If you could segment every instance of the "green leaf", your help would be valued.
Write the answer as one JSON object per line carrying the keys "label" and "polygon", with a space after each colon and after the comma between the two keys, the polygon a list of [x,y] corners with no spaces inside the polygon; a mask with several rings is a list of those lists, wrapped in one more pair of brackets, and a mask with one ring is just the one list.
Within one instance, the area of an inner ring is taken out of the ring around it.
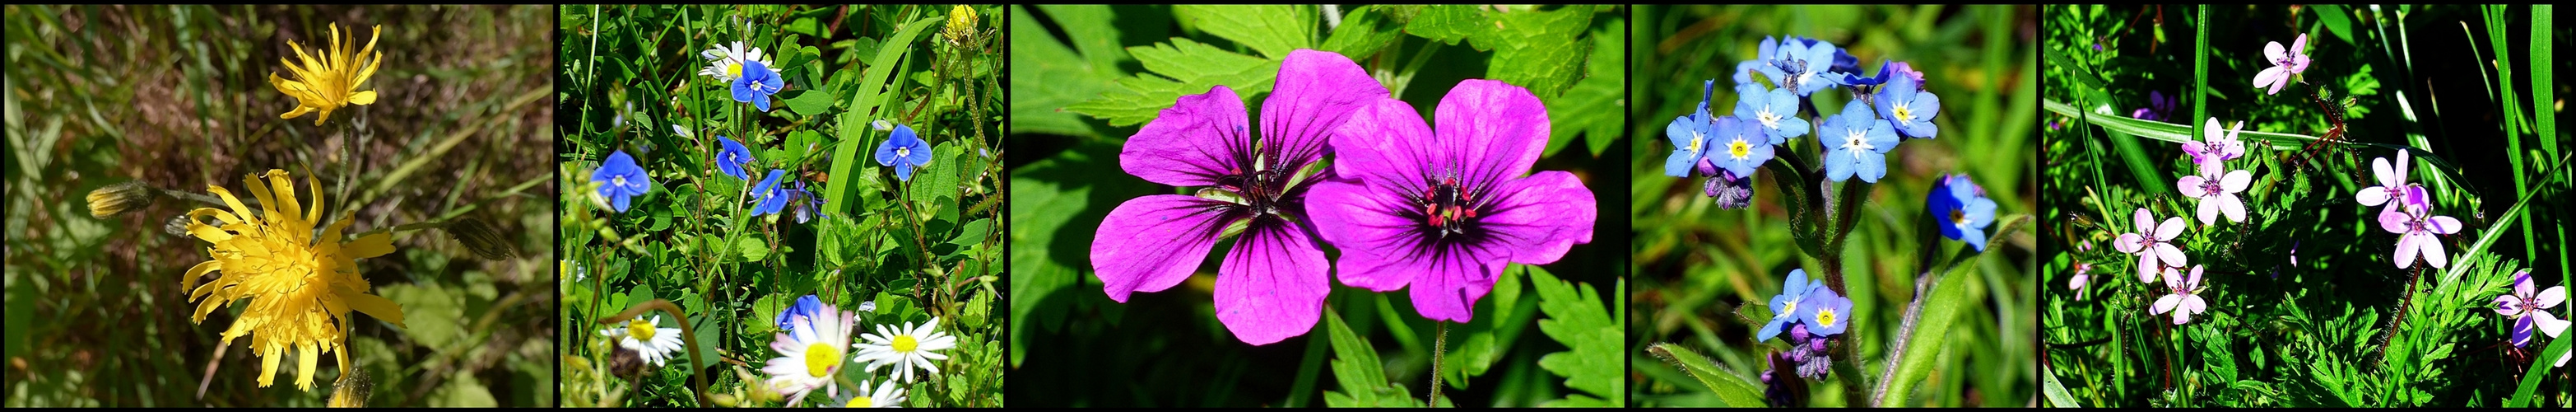
{"label": "green leaf", "polygon": [[795,96],[781,100],[787,108],[798,114],[813,116],[821,116],[835,104],[832,93],[818,89],[809,89],[800,92]]}
{"label": "green leaf", "polygon": [[1475,39],[1476,44],[1492,43],[1490,48],[1495,51],[1486,74],[1487,78],[1525,87],[1542,99],[1557,97],[1583,77],[1586,58],[1593,55],[1591,42],[1578,41],[1590,24],[1593,10],[1587,7],[1569,7],[1561,10],[1502,13],[1497,14],[1495,24],[1498,29],[1490,39]]}
{"label": "green leaf", "polygon": [[933,161],[914,170],[910,184],[911,198],[917,207],[927,210],[931,208],[954,208],[953,202],[958,193],[956,157],[961,149],[954,141],[937,144],[933,149]]}
{"label": "green leaf", "polygon": [[1173,38],[1171,43],[1127,48],[1151,74],[1142,73],[1115,81],[1115,87],[1090,100],[1067,106],[1062,109],[1105,119],[1112,127],[1140,124],[1155,118],[1162,109],[1171,107],[1181,95],[1207,93],[1212,87],[1222,85],[1233,89],[1241,99],[1270,91],[1281,61],[1242,55],[1183,38]]}
{"label": "green leaf", "polygon": [[[1425,8],[1406,25],[1405,29],[1407,33],[1452,45],[1456,45],[1472,36],[1483,34],[1492,31],[1492,26],[1488,21],[1486,10],[1479,6],[1467,5],[1433,5]],[[1491,50],[1489,45],[1474,45],[1478,51]]]}
{"label": "green leaf", "polygon": [[414,284],[387,284],[376,289],[380,296],[392,301],[401,307],[405,325],[400,330],[418,344],[432,348],[447,348],[465,338],[464,310],[460,305],[464,300],[461,296],[436,283],[418,283]]}
{"label": "green leaf", "polygon": [[1620,348],[1624,341],[1622,326],[1610,317],[1602,300],[1592,288],[1560,280],[1540,267],[1528,267],[1532,282],[1540,297],[1540,309],[1548,318],[1539,321],[1539,327],[1544,334],[1568,347],[1570,351],[1547,354],[1540,358],[1539,366],[1567,380],[1566,385],[1571,388],[1610,398],[1614,404],[1625,404],[1624,381],[1619,378],[1625,370]]}
{"label": "green leaf", "polygon": [[[1957,314],[1964,307],[1985,303],[1968,289],[1974,276],[1969,275],[1983,254],[1972,249],[1962,249],[1960,255],[1953,260],[1926,296],[1919,296],[1924,308],[1911,335],[1896,341],[1905,347],[1890,376],[1881,376],[1876,403],[1882,407],[1902,406],[1918,382],[1929,374],[1949,336]],[[1998,245],[2008,236],[2030,220],[2028,215],[2013,215],[2000,218],[1987,244]]]}
{"label": "green leaf", "polygon": [[[1079,114],[1061,109],[1101,95],[1123,73],[1117,69],[1119,62],[1130,60],[1127,53],[1115,47],[1117,32],[1106,27],[1111,17],[1106,5],[1039,6],[1065,28],[1070,41],[1084,48],[1081,54],[1057,41],[1039,24],[1012,24],[1010,35],[1016,41],[1010,41],[1010,126],[1015,132],[1077,136],[1090,136],[1098,134]],[[1010,10],[1012,21],[1027,22],[1036,21],[1024,5],[1012,5]]]}
{"label": "green leaf", "polygon": [[764,239],[758,236],[745,236],[736,240],[734,249],[741,262],[757,262],[763,260],[770,252],[769,246]]}
{"label": "green leaf", "polygon": [[1540,95],[1556,122],[1546,153],[1553,154],[1574,142],[1578,136],[1584,137],[1587,149],[1595,156],[1603,155],[1610,144],[1620,137],[1626,122],[1626,92],[1627,81],[1625,63],[1626,41],[1624,21],[1614,20],[1606,27],[1591,34],[1594,43],[1585,78],[1577,82],[1561,96]]}
{"label": "green leaf", "polygon": [[1724,371],[1722,367],[1682,346],[1669,343],[1658,343],[1649,347],[1648,352],[1668,363],[1673,364],[1712,390],[1727,407],[1763,407],[1768,405],[1760,387],[1731,372]]}
{"label": "green leaf", "polygon": [[[773,320],[790,305],[796,297],[786,293],[774,293],[760,297],[754,305],[754,320],[766,319]],[[755,336],[776,331],[776,327],[772,322],[749,321],[741,323],[747,332]]]}
{"label": "green leaf", "polygon": [[1177,5],[1172,12],[1185,25],[1234,42],[1271,58],[1283,58],[1293,50],[1314,47],[1318,17],[1316,9],[1311,5],[1223,5]]}
{"label": "green leaf", "polygon": [[[907,47],[921,31],[943,20],[938,18],[923,18],[903,25],[901,30],[888,37],[884,48],[879,51],[860,79],[861,85],[855,91],[852,110],[842,112],[837,123],[842,139],[834,150],[834,163],[829,175],[844,177],[853,176],[852,171],[862,162],[861,147],[868,139],[864,138],[870,129],[866,126],[870,119],[888,117],[884,113],[894,109],[884,106],[886,85],[893,83],[894,73],[913,47]],[[849,205],[853,194],[852,179],[832,179],[824,194],[828,205]]]}
{"label": "green leaf", "polygon": [[2048,407],[2072,408],[2081,406],[2068,392],[2060,382],[2053,370],[2042,374],[2043,383],[2043,394],[2049,403]]}
{"label": "green leaf", "polygon": [[489,390],[472,374],[456,374],[453,378],[449,379],[436,390],[429,399],[429,406],[441,408],[456,407],[476,407],[489,408],[498,406],[496,398],[492,396]]}
{"label": "green leaf", "polygon": [[2539,351],[2519,381],[2518,388],[2512,397],[2506,400],[2505,407],[2523,407],[2536,404],[2535,392],[2544,377],[2549,375],[2549,370],[2559,357],[2569,354],[2571,342],[2576,342],[2576,338],[2555,339],[2543,349]]}
{"label": "green leaf", "polygon": [[1401,28],[1394,24],[1387,22],[1381,5],[1372,5],[1359,8],[1344,17],[1342,24],[1334,29],[1320,50],[1337,52],[1356,60],[1364,59],[1393,44],[1402,37]]}
{"label": "green leaf", "polygon": [[1326,392],[1326,404],[1333,407],[1349,407],[1378,406],[1409,403],[1409,396],[1386,396],[1385,389],[1393,385],[1387,381],[1383,367],[1372,345],[1352,332],[1335,311],[1327,309],[1324,316],[1327,323],[1329,338],[1335,357],[1330,366],[1342,391]]}
{"label": "green leaf", "polygon": [[947,242],[962,247],[970,246],[982,243],[989,233],[992,219],[986,218],[972,221],[963,226],[960,235]]}

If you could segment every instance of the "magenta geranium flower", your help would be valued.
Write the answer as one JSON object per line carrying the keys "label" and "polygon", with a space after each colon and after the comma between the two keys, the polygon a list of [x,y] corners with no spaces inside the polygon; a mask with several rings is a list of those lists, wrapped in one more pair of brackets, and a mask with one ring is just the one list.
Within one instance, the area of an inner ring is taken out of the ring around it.
{"label": "magenta geranium flower", "polygon": [[2142,283],[2155,283],[2159,258],[2168,267],[2180,267],[2187,264],[2187,258],[2178,247],[2170,242],[2179,236],[2185,228],[2185,221],[2180,217],[2171,217],[2158,224],[2146,209],[2140,207],[2133,215],[2138,232],[2121,234],[2115,242],[2115,249],[2121,252],[2139,256],[2137,270]]}
{"label": "magenta geranium flower", "polygon": [[1214,290],[1216,315],[1240,341],[1260,346],[1307,333],[1318,319],[1329,285],[1327,259],[1310,237],[1311,229],[1300,216],[1308,179],[1296,174],[1326,155],[1331,132],[1350,119],[1354,111],[1389,94],[1350,59],[1335,53],[1301,49],[1292,52],[1281,65],[1272,94],[1263,102],[1259,140],[1249,132],[1244,103],[1231,89],[1220,85],[1203,94],[1183,96],[1128,140],[1119,158],[1124,171],[1146,180],[1173,186],[1200,186],[1199,196],[1169,194],[1135,197],[1110,212],[1096,233],[1090,257],[1095,271],[1110,298],[1123,303],[1131,293],[1161,291],[1181,282],[1194,273],[1216,242],[1238,224],[1241,234],[1220,266]]}
{"label": "magenta geranium flower", "polygon": [[2310,62],[2310,57],[2305,53],[2307,36],[2301,33],[2290,48],[2285,50],[2278,42],[2267,42],[2264,51],[2266,59],[2272,66],[2259,72],[2253,83],[2258,88],[2269,88],[2266,94],[2275,94],[2290,81],[2293,75],[2303,72]]}
{"label": "magenta geranium flower", "polygon": [[[2447,256],[2436,235],[2447,235],[2457,233],[2462,227],[2462,223],[2453,217],[2431,215],[2430,206],[2392,208],[2384,209],[2379,216],[2379,222],[2385,231],[2402,235],[2393,257],[2397,268],[2409,268],[2419,255],[2434,268],[2446,268]],[[2412,192],[2420,194],[2419,190]]]}
{"label": "magenta geranium flower", "polygon": [[1316,185],[1310,197],[1311,216],[1320,234],[1342,252],[1336,263],[1342,283],[1382,292],[1410,286],[1414,308],[1426,318],[1464,323],[1472,319],[1474,302],[1488,293],[1510,263],[1541,264],[1558,261],[1573,244],[1590,242],[1597,213],[1594,195],[1573,174],[1562,171],[1529,172],[1547,144],[1550,124],[1544,105],[1527,89],[1497,81],[1472,79],[1461,82],[1444,97],[1435,111],[1436,133],[1409,103],[1385,98],[1360,111],[1334,136],[1336,178]]}

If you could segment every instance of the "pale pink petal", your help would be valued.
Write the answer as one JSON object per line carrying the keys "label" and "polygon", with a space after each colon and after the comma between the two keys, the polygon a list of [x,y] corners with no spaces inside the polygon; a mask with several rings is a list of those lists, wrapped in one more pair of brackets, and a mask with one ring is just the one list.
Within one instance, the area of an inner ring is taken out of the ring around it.
{"label": "pale pink petal", "polygon": [[[2391,169],[2391,163],[2385,158],[2374,158],[2372,165],[2374,174],[2383,187],[2388,188],[2394,188],[2402,185],[2401,179],[2394,170]],[[2405,153],[2401,151],[2401,157]]]}
{"label": "pale pink petal", "polygon": [[2208,195],[2204,185],[2207,181],[2205,178],[2196,175],[2186,175],[2177,182],[2178,187],[2182,193],[2189,197],[2200,198]]}
{"label": "pale pink petal", "polygon": [[2166,266],[2177,268],[2183,267],[2188,264],[2186,257],[2179,248],[2170,243],[2159,243],[2155,245],[2156,255],[2162,259]]}
{"label": "pale pink petal", "polygon": [[2140,258],[2137,266],[2137,272],[2142,283],[2151,284],[2157,283],[2156,273],[2158,273],[2157,258],[2154,253],[2145,253],[2139,255]]}
{"label": "pale pink petal", "polygon": [[2398,269],[2409,268],[2415,261],[2418,248],[2416,244],[2420,239],[2413,234],[2402,235],[2392,255],[2392,259]]}
{"label": "pale pink petal", "polygon": [[2426,229],[2431,232],[2441,234],[2453,234],[2458,232],[2463,227],[2461,222],[2455,218],[2447,216],[2433,216],[2428,219]]}
{"label": "pale pink petal", "polygon": [[2181,325],[2189,323],[2192,315],[2189,311],[2181,310],[2173,310],[2174,324],[2177,325]]}
{"label": "pale pink petal", "polygon": [[2310,57],[2306,54],[2305,55],[2307,35],[2302,33],[2289,51],[2291,58],[2290,70],[2293,72],[2301,72],[2307,67],[2310,61]]}
{"label": "pale pink petal", "polygon": [[2219,210],[2223,212],[2230,221],[2240,222],[2244,222],[2246,217],[2246,211],[2242,202],[2238,196],[2234,194],[2220,194],[2209,202],[2217,203]]}
{"label": "pale pink petal", "polygon": [[2178,310],[2185,311],[2192,314],[2198,314],[2206,312],[2207,308],[2205,300],[2195,294],[2183,296],[2182,301]]}
{"label": "pale pink petal", "polygon": [[2523,300],[2519,297],[2514,295],[2500,295],[2491,301],[2490,309],[2491,309],[2500,315],[2511,316],[2521,313],[2525,304]]}
{"label": "pale pink petal", "polygon": [[2386,187],[2376,186],[2361,189],[2356,195],[2356,201],[2368,206],[2378,206],[2387,202],[2390,197],[2389,191]]}
{"label": "pale pink petal", "polygon": [[2554,338],[2560,337],[2563,332],[2570,326],[2570,321],[2560,319],[2548,311],[2534,311],[2532,315],[2537,319],[2538,329]]}
{"label": "pale pink petal", "polygon": [[2135,233],[2126,233],[2120,235],[2114,242],[2115,249],[2123,253],[2135,254],[2140,252],[2146,237]]}
{"label": "pale pink petal", "polygon": [[2567,293],[2565,286],[2554,286],[2539,293],[2536,299],[2538,303],[2536,307],[2543,308],[2553,308],[2565,301]]}
{"label": "pale pink petal", "polygon": [[2419,249],[2418,253],[2434,268],[2446,268],[2447,256],[2439,238],[2429,234],[2417,233],[2408,235],[2407,238],[2417,239],[2416,244]]}
{"label": "pale pink petal", "polygon": [[2184,219],[2180,217],[2173,217],[2166,220],[2156,228],[2155,237],[2158,241],[2170,241],[2178,237],[2187,227]]}
{"label": "pale pink petal", "polygon": [[2168,294],[2161,297],[2152,304],[2151,313],[2161,314],[2172,310],[2178,306],[2182,299],[2181,295],[2175,294]]}
{"label": "pale pink petal", "polygon": [[2191,271],[2188,277],[2184,282],[2188,289],[2198,289],[2202,284],[2202,278],[2205,268],[2202,266],[2194,266]]}
{"label": "pale pink petal", "polygon": [[2144,208],[2139,208],[2133,215],[2134,226],[2141,233],[2151,233],[2155,223],[2150,213]]}
{"label": "pale pink petal", "polygon": [[2166,267],[2161,272],[2163,280],[2171,289],[2180,290],[2187,290],[2190,284],[2182,275],[2179,269],[2171,267]]}
{"label": "pale pink petal", "polygon": [[2215,199],[2199,199],[2197,207],[2197,218],[2205,225],[2213,225],[2220,214],[2221,204]]}
{"label": "pale pink petal", "polygon": [[2391,187],[2403,186],[2407,181],[2411,167],[2411,151],[2401,150],[2397,160],[2393,167],[2394,171]]}
{"label": "pale pink petal", "polygon": [[2271,88],[2271,94],[2277,94],[2278,89],[2282,84],[2286,82],[2288,75],[2286,68],[2275,66],[2261,70],[2253,81],[2252,85],[2259,89],[2266,88]]}
{"label": "pale pink petal", "polygon": [[2286,60],[2288,55],[2282,45],[2276,41],[2266,43],[2263,51],[2267,63],[2274,63]]}
{"label": "pale pink petal", "polygon": [[2412,220],[2412,216],[2395,208],[2387,208],[2378,216],[2378,220],[2384,231],[2392,233],[2403,234],[2411,231],[2410,224]]}
{"label": "pale pink petal", "polygon": [[2225,193],[2237,193],[2245,191],[2251,182],[2251,175],[2249,171],[2243,170],[2236,170],[2228,173],[2222,178],[2221,185]]}

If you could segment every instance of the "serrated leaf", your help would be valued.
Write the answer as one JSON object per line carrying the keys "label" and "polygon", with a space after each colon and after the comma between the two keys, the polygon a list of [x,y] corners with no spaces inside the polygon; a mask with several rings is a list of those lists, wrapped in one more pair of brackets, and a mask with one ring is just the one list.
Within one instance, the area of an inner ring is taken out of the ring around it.
{"label": "serrated leaf", "polygon": [[1116,80],[1115,86],[1092,99],[1068,106],[1062,109],[1105,119],[1112,126],[1126,126],[1140,124],[1155,118],[1161,110],[1174,104],[1179,96],[1209,92],[1212,87],[1222,85],[1233,89],[1239,97],[1247,98],[1270,91],[1281,61],[1238,54],[1184,38],[1172,38],[1172,42],[1127,48],[1149,72]]}
{"label": "serrated leaf", "polygon": [[1304,48],[1313,48],[1318,16],[1313,5],[1175,5],[1173,9],[1174,15],[1186,25],[1234,42],[1271,58],[1284,58],[1291,51]]}
{"label": "serrated leaf", "polygon": [[1727,407],[1758,407],[1769,406],[1759,386],[1749,383],[1741,377],[1731,372],[1725,371],[1719,366],[1704,357],[1681,346],[1669,343],[1660,343],[1649,346],[1648,352],[1680,369],[1710,389]]}
{"label": "serrated leaf", "polygon": [[[1452,45],[1465,40],[1472,36],[1489,32],[1493,29],[1486,16],[1487,12],[1483,7],[1469,5],[1434,5],[1423,8],[1404,28],[1407,33]],[[1479,51],[1490,50],[1490,46],[1482,45],[1472,45]]]}
{"label": "serrated leaf", "polygon": [[1539,293],[1541,311],[1549,317],[1539,321],[1539,327],[1544,334],[1568,347],[1570,351],[1550,353],[1538,360],[1541,367],[1565,379],[1568,387],[1610,398],[1614,404],[1625,404],[1624,382],[1618,378],[1625,370],[1620,348],[1624,340],[1621,326],[1609,316],[1606,305],[1592,288],[1560,280],[1542,268],[1530,267],[1531,282]]}
{"label": "serrated leaf", "polygon": [[1594,44],[1591,58],[1587,64],[1586,77],[1576,83],[1561,96],[1539,95],[1557,123],[1553,126],[1547,152],[1552,155],[1582,137],[1586,147],[1595,156],[1602,155],[1614,140],[1620,137],[1626,122],[1626,72],[1624,55],[1626,50],[1624,21],[1614,21],[1602,30],[1591,33]]}
{"label": "serrated leaf", "polygon": [[1345,407],[1378,404],[1378,392],[1374,389],[1387,384],[1384,372],[1373,347],[1350,330],[1334,310],[1327,309],[1324,316],[1327,323],[1329,341],[1335,356],[1331,363],[1331,368],[1341,390],[1327,393],[1327,405],[1337,407]]}
{"label": "serrated leaf", "polygon": [[1374,54],[1401,38],[1401,28],[1394,24],[1387,22],[1381,5],[1370,5],[1358,9],[1344,17],[1342,24],[1334,29],[1322,46],[1321,50],[1337,52],[1358,60]]}
{"label": "serrated leaf", "polygon": [[1579,40],[1586,32],[1593,14],[1593,9],[1582,7],[1570,7],[1561,10],[1502,13],[1495,14],[1495,35],[1472,40],[1477,43],[1491,43],[1490,49],[1495,51],[1485,77],[1527,88],[1542,99],[1558,96],[1583,77],[1586,59],[1592,55],[1593,43]]}
{"label": "serrated leaf", "polygon": [[[1078,114],[1063,109],[1099,96],[1124,74],[1118,65],[1133,59],[1116,45],[1120,34],[1111,21],[1116,18],[1106,5],[1039,5],[1038,9],[1043,11],[1063,28],[1072,48],[1057,40],[1039,24],[1011,24],[1010,57],[1010,127],[1016,132],[1078,136],[1093,136],[1099,133]],[[1026,5],[1009,6],[1012,21],[1025,22],[1036,21]]]}

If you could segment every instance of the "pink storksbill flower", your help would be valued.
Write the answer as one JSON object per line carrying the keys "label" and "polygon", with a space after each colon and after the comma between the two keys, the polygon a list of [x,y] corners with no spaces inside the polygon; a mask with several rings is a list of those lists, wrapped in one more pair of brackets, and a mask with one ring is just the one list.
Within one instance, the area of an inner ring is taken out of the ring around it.
{"label": "pink storksbill flower", "polygon": [[2570,321],[2560,319],[2545,309],[2555,307],[2566,300],[2566,286],[2554,286],[2536,293],[2529,270],[2525,269],[2514,274],[2512,278],[2512,293],[2496,297],[2493,301],[2495,311],[2514,323],[2512,345],[2524,346],[2530,343],[2534,331],[2539,331],[2554,338],[2559,336],[2570,326]]}
{"label": "pink storksbill flower", "polygon": [[1203,94],[1182,96],[1128,140],[1119,158],[1123,170],[1146,180],[1171,186],[1200,186],[1202,196],[1163,194],[1133,198],[1111,211],[1095,234],[1090,259],[1108,297],[1123,303],[1131,293],[1161,291],[1182,282],[1194,273],[1216,242],[1238,224],[1241,231],[1219,270],[1214,290],[1216,315],[1240,341],[1258,346],[1305,334],[1319,318],[1330,285],[1328,261],[1310,237],[1312,230],[1301,216],[1310,178],[1299,173],[1326,156],[1331,133],[1349,120],[1355,111],[1390,94],[1349,58],[1330,51],[1293,50],[1280,67],[1274,90],[1261,107],[1260,139],[1250,134],[1243,101],[1231,89],[1220,85]]}
{"label": "pink storksbill flower", "polygon": [[[2386,203],[2390,209],[2399,207],[2414,208],[2426,207],[2427,200],[2420,184],[2408,183],[2411,160],[2409,151],[2401,150],[2395,163],[2391,163],[2385,158],[2374,158],[2372,163],[2373,171],[2379,185],[2365,188],[2355,194],[2355,201],[2368,206],[2379,206]],[[2400,201],[2394,204],[2388,204],[2392,199]]]}
{"label": "pink storksbill flower", "polygon": [[2310,57],[2305,53],[2307,36],[2301,33],[2290,48],[2286,50],[2277,42],[2268,42],[2264,49],[2266,60],[2272,66],[2259,72],[2253,83],[2257,88],[2269,88],[2266,94],[2275,94],[2290,81],[2293,75],[2303,72],[2310,62]]}
{"label": "pink storksbill flower", "polygon": [[2217,119],[2211,116],[2203,128],[2204,141],[2189,141],[2181,145],[2184,151],[2192,155],[2195,163],[2202,163],[2210,161],[2212,157],[2222,160],[2234,160],[2243,156],[2247,151],[2239,138],[2243,122],[2241,120],[2222,130]]}
{"label": "pink storksbill flower", "polygon": [[2192,315],[2205,312],[2207,308],[2206,301],[2197,294],[2207,288],[2202,281],[2204,266],[2193,266],[2188,277],[2182,277],[2180,272],[2175,268],[2169,267],[2164,269],[2163,278],[2173,292],[2163,296],[2153,303],[2150,313],[2161,314],[2171,311],[2174,325],[2181,325],[2189,323]]}
{"label": "pink storksbill flower", "polygon": [[1428,319],[1464,323],[1472,320],[1474,303],[1489,292],[1510,263],[1543,264],[1559,260],[1574,244],[1591,242],[1598,209],[1593,195],[1574,174],[1562,171],[1529,171],[1546,147],[1551,127],[1544,104],[1527,89],[1498,81],[1469,79],[1452,88],[1435,109],[1436,132],[1408,102],[1384,98],[1359,111],[1333,138],[1336,178],[1317,184],[1309,199],[1310,214],[1321,236],[1342,251],[1336,263],[1342,283],[1381,292],[1408,287],[1417,312]]}
{"label": "pink storksbill flower", "polygon": [[2379,216],[2379,222],[2385,231],[2402,235],[2393,256],[2397,268],[2409,268],[2419,255],[2434,268],[2446,268],[2447,257],[2444,249],[2436,235],[2447,235],[2457,233],[2462,227],[2462,223],[2453,217],[2431,215],[2428,207],[2409,207],[2384,209]]}
{"label": "pink storksbill flower", "polygon": [[2146,209],[2140,207],[2133,215],[2138,232],[2121,234],[2115,242],[2115,249],[2121,252],[2139,256],[2137,270],[2142,283],[2156,283],[2157,263],[2160,258],[2166,267],[2180,267],[2187,264],[2187,258],[2178,247],[2171,243],[2185,228],[2186,222],[2180,217],[2171,217],[2158,224]]}
{"label": "pink storksbill flower", "polygon": [[2237,194],[2246,190],[2251,181],[2251,172],[2244,170],[2227,171],[2221,159],[2212,157],[2198,164],[2199,174],[2183,176],[2177,183],[2182,193],[2197,200],[2197,217],[2205,225],[2213,225],[2222,213],[2231,221],[2244,222],[2246,213],[2243,202]]}

